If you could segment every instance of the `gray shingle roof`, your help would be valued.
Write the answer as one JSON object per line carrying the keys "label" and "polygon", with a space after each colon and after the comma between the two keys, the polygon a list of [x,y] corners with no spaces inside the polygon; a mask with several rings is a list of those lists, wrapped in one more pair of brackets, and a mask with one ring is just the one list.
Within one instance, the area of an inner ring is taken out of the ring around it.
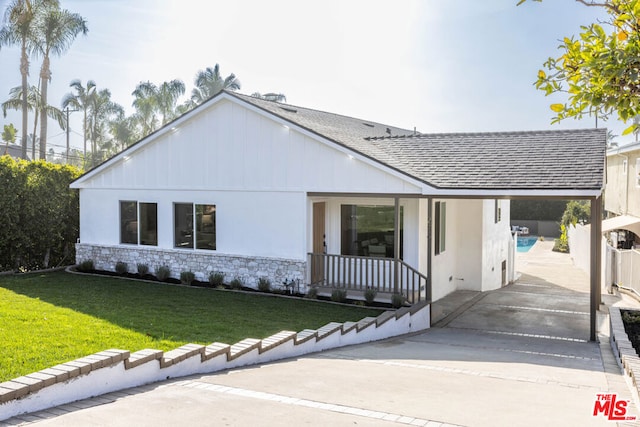
{"label": "gray shingle roof", "polygon": [[447,189],[493,190],[504,189],[545,190],[599,190],[603,188],[606,140],[606,129],[591,129],[515,132],[446,134],[416,134],[412,131],[369,121],[260,99],[227,91],[231,95],[366,156],[436,188]]}

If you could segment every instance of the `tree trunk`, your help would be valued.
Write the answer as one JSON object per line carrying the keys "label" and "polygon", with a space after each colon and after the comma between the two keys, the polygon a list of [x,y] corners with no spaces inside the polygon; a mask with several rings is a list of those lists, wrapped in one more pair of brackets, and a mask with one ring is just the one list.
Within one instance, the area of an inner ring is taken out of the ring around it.
{"label": "tree trunk", "polygon": [[22,126],[21,149],[22,147],[21,157],[26,160],[27,159],[28,141],[28,98],[27,100],[28,92],[28,81],[27,79],[29,71],[29,62],[26,50],[26,44],[23,40],[22,46],[22,50],[20,70],[22,78]]}
{"label": "tree trunk", "polygon": [[46,109],[47,103],[47,94],[48,84],[51,74],[49,68],[50,63],[48,55],[45,55],[42,65],[40,76],[41,80],[41,99],[40,122],[41,120],[40,129],[40,143],[39,158],[46,160],[47,130],[47,113]]}

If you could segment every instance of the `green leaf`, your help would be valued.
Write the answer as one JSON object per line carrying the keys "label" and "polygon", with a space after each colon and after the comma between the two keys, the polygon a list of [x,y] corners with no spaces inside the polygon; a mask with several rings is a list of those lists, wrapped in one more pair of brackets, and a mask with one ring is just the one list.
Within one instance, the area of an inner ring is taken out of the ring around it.
{"label": "green leaf", "polygon": [[622,136],[624,136],[632,133],[636,130],[638,126],[637,124],[633,124],[627,128],[622,132]]}
{"label": "green leaf", "polygon": [[550,106],[551,110],[558,113],[563,111],[565,108],[563,104],[553,104],[551,105]]}

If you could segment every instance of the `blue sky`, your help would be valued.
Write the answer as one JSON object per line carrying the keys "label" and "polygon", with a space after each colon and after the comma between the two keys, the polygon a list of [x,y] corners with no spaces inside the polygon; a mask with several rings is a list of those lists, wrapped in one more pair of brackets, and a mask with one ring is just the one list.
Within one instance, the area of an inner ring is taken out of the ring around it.
{"label": "blue sky", "polygon": [[[425,132],[465,132],[595,127],[593,118],[551,125],[550,103],[563,102],[563,97],[546,97],[532,86],[537,73],[547,57],[556,55],[560,38],[579,34],[581,24],[588,24],[604,16],[600,8],[588,8],[570,0],[527,3],[517,7],[517,0],[327,0],[319,1],[269,0],[238,0],[223,2],[216,0],[61,0],[63,7],[83,15],[88,22],[89,34],[78,38],[64,57],[53,59],[49,101],[58,105],[73,79],[94,80],[100,88],[110,88],[113,99],[132,113],[131,93],[139,82],[149,80],[157,84],[177,77],[185,82],[189,94],[196,72],[219,62],[223,76],[233,72],[242,82],[242,93],[284,92],[289,103],[352,116]],[[6,99],[9,89],[20,84],[18,48],[0,49],[0,99]],[[49,130],[49,143],[60,152],[66,138],[57,125]],[[72,146],[81,147],[81,122],[78,112],[72,119]],[[612,120],[598,124],[620,134],[625,125]],[[32,60],[30,83],[36,84],[40,61]],[[0,122],[20,124],[20,116],[14,112]],[[0,0],[3,12],[9,1]]]}

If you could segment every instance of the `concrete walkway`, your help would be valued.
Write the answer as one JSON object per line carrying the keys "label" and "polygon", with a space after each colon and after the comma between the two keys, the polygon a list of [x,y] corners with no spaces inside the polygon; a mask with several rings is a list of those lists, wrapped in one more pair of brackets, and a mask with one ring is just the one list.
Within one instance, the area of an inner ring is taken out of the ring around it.
{"label": "concrete walkway", "polygon": [[[491,293],[458,292],[435,304],[434,312],[439,318],[434,328],[423,333],[329,351],[296,359],[209,375],[197,376],[119,392],[10,420],[7,425],[34,422],[39,426],[140,426],[161,425],[228,426],[354,425],[379,426],[406,425],[437,426],[616,426],[602,415],[592,416],[597,393],[617,393],[619,399],[633,399],[609,348],[606,306],[599,316],[599,343],[589,341],[589,288],[587,275],[573,267],[568,256],[551,252],[549,242],[539,242],[530,253],[518,255],[518,270],[523,273],[517,283]],[[628,297],[604,295],[604,302],[609,305],[640,306]],[[634,402],[626,415],[639,416]],[[640,425],[634,421],[617,425]]]}

